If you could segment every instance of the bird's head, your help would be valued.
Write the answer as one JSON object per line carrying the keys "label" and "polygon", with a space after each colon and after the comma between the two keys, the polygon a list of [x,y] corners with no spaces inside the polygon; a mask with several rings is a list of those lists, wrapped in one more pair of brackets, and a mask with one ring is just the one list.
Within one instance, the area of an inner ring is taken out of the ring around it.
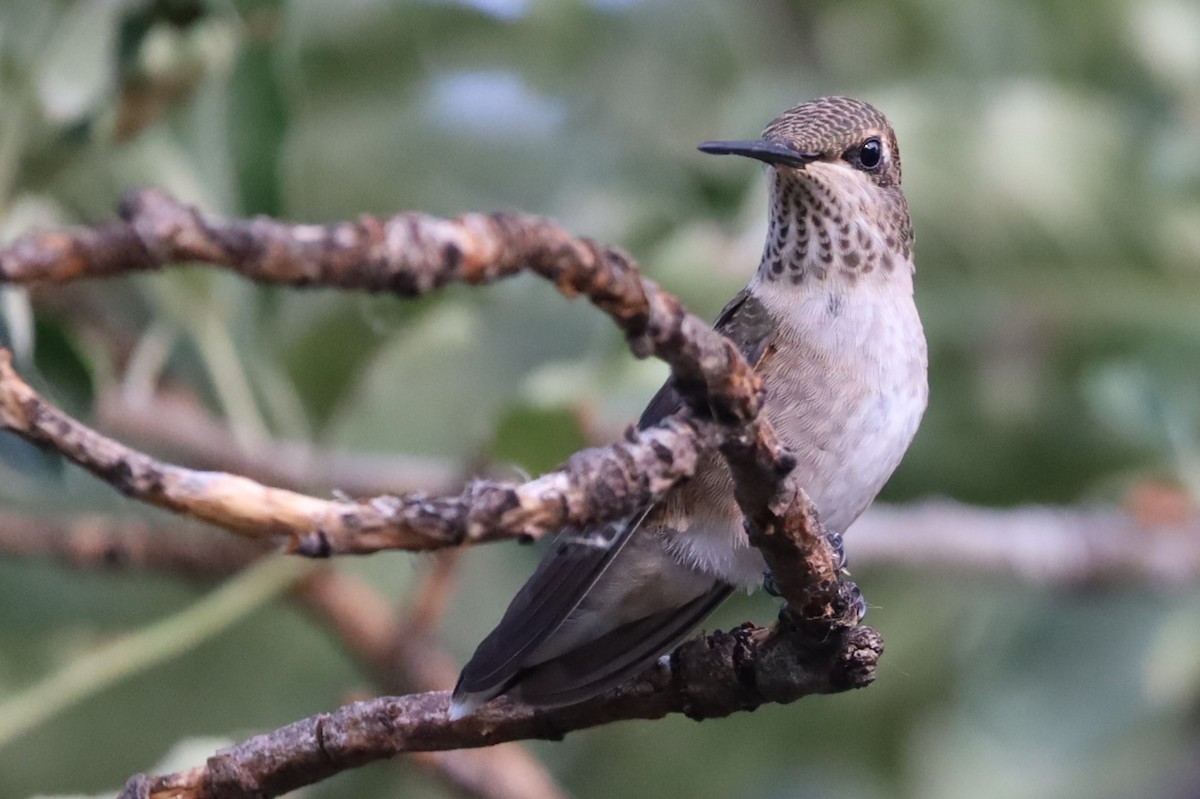
{"label": "bird's head", "polygon": [[902,261],[911,265],[911,228],[907,204],[900,189],[901,163],[895,135],[886,117],[866,102],[846,97],[823,97],[800,104],[771,121],[759,139],[705,142],[698,148],[705,153],[743,155],[769,164],[772,174],[771,230],[764,253],[765,276],[771,279],[787,276],[799,284],[808,274],[822,280],[832,270],[858,277],[879,267],[889,272]]}
{"label": "bird's head", "polygon": [[871,105],[856,99],[845,97],[823,97],[803,103],[783,113],[767,126],[760,139],[705,142],[698,148],[705,153],[742,155],[764,162],[779,170],[805,170],[815,164],[833,165],[860,173],[864,179],[882,187],[899,186],[901,178],[901,163],[895,135],[886,117]]}

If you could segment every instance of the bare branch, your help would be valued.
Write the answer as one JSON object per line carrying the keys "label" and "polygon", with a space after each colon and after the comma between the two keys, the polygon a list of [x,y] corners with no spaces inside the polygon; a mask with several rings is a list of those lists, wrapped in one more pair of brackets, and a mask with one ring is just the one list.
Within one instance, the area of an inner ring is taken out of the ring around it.
{"label": "bare branch", "polygon": [[846,546],[854,566],[903,564],[922,569],[951,568],[957,571],[983,570],[1009,574],[1037,583],[1073,585],[1133,582],[1154,585],[1179,585],[1200,581],[1200,517],[1192,510],[1170,519],[1140,519],[1126,511],[1102,507],[1085,508],[1034,506],[1006,509],[979,508],[942,500],[907,506],[875,506],[854,525]]}
{"label": "bare branch", "polygon": [[54,231],[21,237],[0,252],[0,283],[32,284],[44,282],[62,282],[82,277],[106,277],[134,271],[158,268],[146,252],[135,228],[122,222],[111,222],[94,228],[81,228],[70,231]]}
{"label": "bare branch", "polygon": [[166,533],[152,525],[136,520],[115,520],[99,516],[64,517],[3,512],[0,516],[0,556],[53,557],[78,569],[131,570],[159,571],[192,579],[212,580],[225,578],[241,570],[270,550],[261,543],[208,534],[196,535],[197,530]]}
{"label": "bare branch", "polygon": [[421,550],[510,537],[533,537],[568,525],[583,526],[633,513],[694,473],[701,452],[719,449],[729,464],[753,543],[761,548],[788,602],[788,622],[770,631],[750,627],[686,644],[640,678],[604,696],[567,708],[542,712],[499,701],[463,721],[448,721],[445,694],[420,694],[361,703],[291,725],[214,756],[206,767],[156,780],[134,778],[127,795],[270,796],[361,763],[403,751],[436,751],[531,737],[559,737],[570,730],[627,718],[657,718],[675,711],[700,719],[868,684],[882,645],[874,630],[853,627],[823,530],[803,492],[787,477],[795,463],[761,413],[762,381],[730,342],[646,278],[624,253],[575,238],[545,219],[511,214],[468,215],[449,221],[416,214],[323,226],[290,226],[269,219],[231,220],[201,213],[155,191],[128,195],[121,207],[127,223],[76,233],[25,237],[0,254],[0,281],[31,282],[117,273],[113,253],[126,248],[126,269],[156,269],[169,262],[195,260],[225,266],[255,280],[417,295],[450,282],[488,283],[528,269],[550,280],[568,297],[583,293],[622,328],[635,354],[666,360],[687,409],[613,447],[577,453],[563,469],[522,485],[477,481],[453,498],[382,497],[356,502],[327,502],[227,474],[196,472],[164,464],[99,435],[45,402],[15,375],[6,352],[0,351],[0,425],[38,443],[50,445],[130,496],[250,535],[289,535],[293,550],[311,556],[394,548]]}
{"label": "bare branch", "polygon": [[[744,462],[776,478],[790,470],[791,460],[760,413],[762,382],[732,344],[638,272],[626,254],[571,236],[548,220],[515,214],[469,215],[448,221],[414,213],[324,226],[283,224],[269,219],[229,220],[201,213],[158,191],[131,192],[121,203],[126,222],[78,232],[28,235],[0,253],[0,282],[26,283],[111,275],[123,270],[156,269],[171,261],[199,260],[228,267],[256,280],[416,295],[455,280],[476,284],[490,282],[528,269],[551,280],[567,297],[582,293],[619,323],[638,356],[657,355],[670,364],[680,391],[703,417],[710,414],[726,426],[708,432]],[[167,466],[89,432],[35,396],[0,356],[0,380],[10,396],[2,422],[11,430],[57,448],[128,495],[250,535],[289,535],[296,551],[316,555],[387,548],[426,549],[499,537],[536,536],[559,527],[621,516],[657,499],[694,469],[698,422],[679,418],[609,450],[583,453],[567,469],[523,486],[475,483],[460,496],[445,500],[381,498],[369,503],[328,503],[219,473],[199,474]],[[581,468],[606,478],[600,486],[581,479]]]}
{"label": "bare branch", "polygon": [[114,388],[100,392],[94,408],[98,427],[108,433],[161,450],[187,461],[192,467],[223,470],[277,486],[297,490],[332,487],[351,496],[370,496],[378,494],[419,491],[443,493],[456,489],[463,484],[462,469],[448,459],[407,455],[364,455],[319,449],[303,441],[268,440],[250,451],[243,449],[227,425],[209,413],[198,401],[179,392],[159,392],[146,401],[130,402],[123,398],[120,390]]}
{"label": "bare branch", "polygon": [[227,267],[255,281],[303,286],[319,286],[416,296],[452,282],[487,284],[529,270],[550,280],[567,297],[583,294],[621,326],[638,357],[656,355],[670,364],[683,394],[701,411],[753,425],[762,400],[761,381],[732,344],[641,273],[626,253],[575,237],[547,219],[511,213],[469,214],[450,220],[414,213],[324,225],[290,225],[266,218],[239,220],[205,214],[157,190],[137,190],[124,196],[119,210],[126,221],[89,229],[28,235],[0,251],[0,283],[27,284],[159,269],[170,263],[194,261]]}
{"label": "bare branch", "polygon": [[201,472],[164,463],[99,434],[44,400],[13,371],[9,352],[0,347],[0,426],[38,444],[49,446],[130,497],[253,537],[287,536],[295,553],[315,556],[345,553],[363,554],[387,548],[420,551],[513,538],[535,538],[569,524],[582,524],[623,516],[661,498],[673,485],[695,472],[700,424],[679,416],[609,448],[586,450],[573,456],[564,469],[523,484],[497,481],[473,481],[458,496],[431,498],[421,494],[398,497],[383,496],[361,501],[325,500],[261,484],[244,477],[222,472]]}
{"label": "bare branch", "polygon": [[821,642],[800,633],[779,634],[749,626],[686,643],[629,684],[585,703],[549,710],[535,710],[504,700],[494,701],[465,719],[452,722],[447,719],[449,692],[380,698],[348,705],[328,714],[319,714],[216,753],[205,767],[156,778],[139,775],[128,782],[121,799],[233,799],[276,796],[346,769],[401,753],[488,746],[518,739],[559,739],[570,731],[626,719],[655,719],[678,712],[695,719],[716,718],[755,708],[766,702],[790,702],[811,694],[841,691],[870,683],[883,644],[877,633],[866,627],[844,629]]}

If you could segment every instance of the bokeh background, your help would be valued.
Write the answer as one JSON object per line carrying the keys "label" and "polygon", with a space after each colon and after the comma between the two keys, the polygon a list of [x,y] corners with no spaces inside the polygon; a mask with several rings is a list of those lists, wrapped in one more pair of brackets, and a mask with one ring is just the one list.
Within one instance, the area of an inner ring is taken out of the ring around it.
{"label": "bokeh background", "polygon": [[[765,181],[752,163],[697,154],[699,140],[751,136],[783,109],[820,94],[855,94],[885,110],[897,128],[917,236],[918,299],[931,343],[931,405],[914,446],[883,497],[893,503],[938,495],[1001,508],[1031,503],[1125,505],[1150,495],[1184,507],[1200,492],[1200,6],[1187,0],[830,0],[823,2],[672,0],[300,0],[6,1],[0,4],[0,236],[110,218],[123,188],[152,183],[215,211],[324,221],[413,209],[444,215],[510,208],[553,216],[573,231],[629,249],[652,277],[710,317],[752,274],[765,226]],[[956,569],[876,566],[855,571],[888,649],[870,689],[700,724],[683,719],[614,725],[531,747],[568,791],[580,797],[1188,797],[1200,795],[1200,598],[1197,586],[1124,585],[1069,589]],[[212,270],[183,270],[32,291],[0,287],[0,334],[34,384],[67,409],[162,455],[136,404],[167,391],[209,412],[247,452],[278,438],[360,456],[418,455],[455,473],[479,465],[509,478],[550,468],[582,444],[607,441],[634,417],[666,373],[661,364],[635,362],[606,318],[529,277],[486,289],[451,288],[423,301],[259,287]],[[273,588],[183,644],[177,655],[73,699],[62,711],[0,743],[0,795],[101,794],[174,753],[194,764],[219,745],[337,705],[373,685],[336,641],[285,604]],[[52,675],[122,634],[182,616],[212,588],[160,574],[72,571],[53,561],[0,556],[0,717]],[[77,470],[8,436],[0,437],[0,511],[101,514],[177,527],[171,518],[135,507]],[[537,559],[533,549],[500,544],[467,552],[441,631],[452,654],[463,660]],[[396,761],[351,772],[304,792],[311,797],[450,796],[444,785]],[[429,562],[394,552],[335,564],[400,603]],[[762,596],[731,601],[711,625],[770,620],[774,604]],[[96,410],[115,391],[125,415]]]}

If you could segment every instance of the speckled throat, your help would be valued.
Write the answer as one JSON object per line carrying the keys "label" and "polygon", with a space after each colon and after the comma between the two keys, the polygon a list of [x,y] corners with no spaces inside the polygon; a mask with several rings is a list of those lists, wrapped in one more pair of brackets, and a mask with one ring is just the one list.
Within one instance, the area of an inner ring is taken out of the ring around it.
{"label": "speckled throat", "polygon": [[873,272],[889,273],[897,269],[912,269],[911,247],[913,238],[907,203],[899,186],[877,186],[859,178],[847,168],[834,164],[818,162],[803,169],[775,168],[770,170],[771,181],[769,229],[759,270],[759,278],[766,281],[786,280],[798,285],[810,281],[823,281],[838,274],[852,283]]}

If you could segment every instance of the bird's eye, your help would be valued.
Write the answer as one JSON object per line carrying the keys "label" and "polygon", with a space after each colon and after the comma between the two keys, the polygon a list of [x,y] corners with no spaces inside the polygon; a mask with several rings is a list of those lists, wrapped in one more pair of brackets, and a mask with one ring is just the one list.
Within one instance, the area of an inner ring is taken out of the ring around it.
{"label": "bird's eye", "polygon": [[857,159],[862,168],[868,170],[872,170],[879,166],[882,161],[883,153],[883,147],[878,137],[873,137],[866,140],[860,147],[857,154]]}

